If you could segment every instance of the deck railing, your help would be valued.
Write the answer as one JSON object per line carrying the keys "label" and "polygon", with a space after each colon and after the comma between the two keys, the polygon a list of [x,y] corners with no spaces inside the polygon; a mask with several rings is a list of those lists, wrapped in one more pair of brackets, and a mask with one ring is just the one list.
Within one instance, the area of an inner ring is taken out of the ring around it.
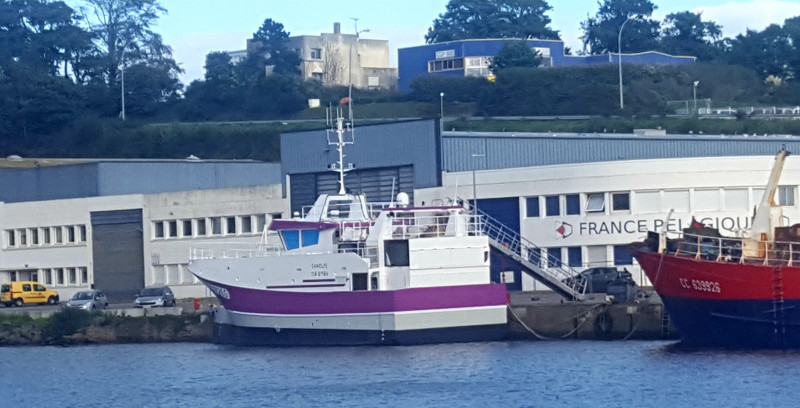
{"label": "deck railing", "polygon": [[800,263],[800,242],[767,241],[735,237],[725,237],[701,235],[685,233],[671,234],[667,247],[667,251],[676,255],[719,262],[749,264],[757,264],[775,266],[792,266]]}

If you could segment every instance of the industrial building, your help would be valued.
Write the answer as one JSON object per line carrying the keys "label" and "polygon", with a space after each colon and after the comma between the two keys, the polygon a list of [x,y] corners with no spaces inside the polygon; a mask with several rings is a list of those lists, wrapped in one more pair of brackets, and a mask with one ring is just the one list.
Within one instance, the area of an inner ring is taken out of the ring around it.
{"label": "industrial building", "polygon": [[[491,60],[505,44],[511,41],[523,41],[518,39],[471,39],[429,44],[398,49],[398,89],[402,92],[409,92],[411,82],[416,78],[423,75],[466,76],[479,76],[486,77],[490,75]],[[630,64],[659,65],[663,64],[672,65],[693,64],[697,58],[685,56],[673,56],[653,51],[638,53],[612,53],[600,55],[576,56],[566,54],[564,42],[560,40],[549,40],[529,39],[526,43],[541,56],[543,67],[556,67],[617,63],[622,59],[622,63]]]}

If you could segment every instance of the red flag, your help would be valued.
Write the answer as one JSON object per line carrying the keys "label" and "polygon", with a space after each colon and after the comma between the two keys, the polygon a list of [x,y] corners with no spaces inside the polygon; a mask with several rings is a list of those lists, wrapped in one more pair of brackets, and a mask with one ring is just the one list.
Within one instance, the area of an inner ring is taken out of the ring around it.
{"label": "red flag", "polygon": [[339,104],[342,105],[346,104],[350,102],[350,98],[348,97],[344,97],[340,100]]}

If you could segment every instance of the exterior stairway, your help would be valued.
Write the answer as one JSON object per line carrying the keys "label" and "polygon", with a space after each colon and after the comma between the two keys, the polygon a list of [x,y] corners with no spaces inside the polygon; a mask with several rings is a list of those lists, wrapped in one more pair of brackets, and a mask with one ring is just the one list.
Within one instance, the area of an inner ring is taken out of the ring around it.
{"label": "exterior stairway", "polygon": [[478,223],[479,227],[488,238],[491,246],[518,262],[526,268],[524,272],[568,300],[584,300],[585,282],[574,278],[579,274],[575,270],[561,263],[560,259],[548,255],[543,257],[543,251],[533,243],[523,238],[515,231],[478,209],[477,212],[480,219]]}

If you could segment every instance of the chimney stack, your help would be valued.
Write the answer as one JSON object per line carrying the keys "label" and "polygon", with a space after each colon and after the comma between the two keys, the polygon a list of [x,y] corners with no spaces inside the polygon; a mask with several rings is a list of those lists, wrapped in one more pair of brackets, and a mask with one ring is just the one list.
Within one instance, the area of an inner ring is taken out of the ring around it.
{"label": "chimney stack", "polygon": [[341,34],[341,27],[340,22],[334,22],[333,31],[334,34]]}

